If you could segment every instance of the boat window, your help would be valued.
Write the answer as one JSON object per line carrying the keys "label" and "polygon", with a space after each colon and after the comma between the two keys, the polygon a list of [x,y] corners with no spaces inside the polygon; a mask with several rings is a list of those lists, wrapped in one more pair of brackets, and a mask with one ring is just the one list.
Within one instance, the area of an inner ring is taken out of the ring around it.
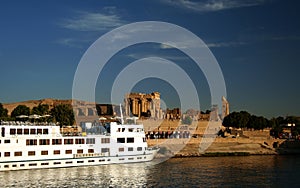
{"label": "boat window", "polygon": [[146,142],[146,138],[144,136],[143,138],[143,142]]}
{"label": "boat window", "polygon": [[128,160],[134,160],[134,158],[128,158]]}
{"label": "boat window", "polygon": [[67,150],[66,149],[65,154],[72,154],[72,150]]}
{"label": "boat window", "polygon": [[[104,159],[100,159],[99,162],[104,162],[106,160]],[[110,159],[107,160],[110,161]]]}
{"label": "boat window", "polygon": [[137,147],[137,151],[142,151],[142,147]]}
{"label": "boat window", "polygon": [[28,156],[35,156],[35,151],[28,151]]}
{"label": "boat window", "polygon": [[94,153],[94,149],[88,149],[88,153]]}
{"label": "boat window", "polygon": [[64,144],[67,144],[65,145],[69,144],[73,144],[73,139],[64,139]]}
{"label": "boat window", "polygon": [[48,134],[48,128],[44,129],[43,130],[43,134]]}
{"label": "boat window", "polygon": [[40,139],[39,141],[39,145],[49,145],[50,143],[50,139]]}
{"label": "boat window", "polygon": [[16,151],[18,152],[14,152],[14,156],[22,156],[22,152],[20,151]]}
{"label": "boat window", "polygon": [[129,128],[128,130],[129,132],[133,132],[135,130],[133,128]]}
{"label": "boat window", "polygon": [[23,129],[19,128],[17,130],[17,134],[20,135],[24,134],[23,133]]}
{"label": "boat window", "polygon": [[124,148],[119,148],[119,152],[124,152]]}
{"label": "boat window", "polygon": [[127,143],[134,143],[134,137],[128,137],[127,139]]}
{"label": "boat window", "polygon": [[84,163],[84,161],[77,161],[77,163]]}
{"label": "boat window", "polygon": [[75,139],[75,144],[84,144],[84,139]]}
{"label": "boat window", "polygon": [[16,129],[12,128],[10,130],[10,135],[15,135],[16,133]]}
{"label": "boat window", "polygon": [[43,150],[42,152],[41,150],[41,155],[48,155],[48,151],[47,150]]}
{"label": "boat window", "polygon": [[36,134],[36,129],[30,129],[30,133],[31,135]]}
{"label": "boat window", "polygon": [[95,144],[95,138],[87,138],[86,140],[86,144]]}
{"label": "boat window", "polygon": [[88,160],[88,162],[95,162],[95,160]]}
{"label": "boat window", "polygon": [[122,160],[126,160],[123,158],[119,158],[120,162]]}
{"label": "boat window", "polygon": [[101,143],[110,143],[110,138],[101,138]]}
{"label": "boat window", "polygon": [[6,128],[2,127],[1,132],[1,136],[4,137],[5,137],[5,129]]}
{"label": "boat window", "polygon": [[28,135],[29,133],[29,129],[24,129],[24,135]]}
{"label": "boat window", "polygon": [[60,150],[54,150],[53,153],[55,155],[59,155],[60,154]]}
{"label": "boat window", "polygon": [[37,166],[37,163],[30,163],[29,166]]}
{"label": "boat window", "polygon": [[125,138],[117,138],[117,143],[125,143]]}
{"label": "boat window", "polygon": [[125,128],[122,128],[122,132],[125,132]]}
{"label": "boat window", "polygon": [[42,166],[47,165],[49,165],[49,163],[41,163]]}
{"label": "boat window", "polygon": [[10,157],[10,152],[4,152],[4,157]]}
{"label": "boat window", "polygon": [[55,162],[52,164],[56,165],[61,164],[61,162]]}
{"label": "boat window", "polygon": [[10,140],[4,140],[4,143],[10,143]]}
{"label": "boat window", "polygon": [[66,161],[65,164],[72,164],[74,162],[70,161]]}
{"label": "boat window", "polygon": [[62,139],[52,139],[52,145],[61,145],[62,143]]}
{"label": "boat window", "polygon": [[133,151],[133,147],[128,147],[128,151]]}
{"label": "boat window", "polygon": [[102,148],[101,151],[103,153],[109,152],[110,151],[109,148]]}
{"label": "boat window", "polygon": [[26,141],[26,145],[37,145],[37,139],[27,139]]}
{"label": "boat window", "polygon": [[42,134],[42,129],[40,128],[37,129],[37,134]]}
{"label": "boat window", "polygon": [[83,153],[83,149],[78,149],[77,152],[77,154],[82,154]]}

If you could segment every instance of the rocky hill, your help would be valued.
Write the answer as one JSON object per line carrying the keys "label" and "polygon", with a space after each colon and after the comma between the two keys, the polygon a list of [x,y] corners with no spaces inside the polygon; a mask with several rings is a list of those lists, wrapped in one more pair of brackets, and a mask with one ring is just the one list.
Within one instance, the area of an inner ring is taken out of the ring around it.
{"label": "rocky hill", "polygon": [[19,102],[9,103],[4,103],[3,106],[5,108],[8,110],[8,115],[10,115],[14,108],[15,108],[19,105],[25,105],[30,108],[32,109],[34,107],[39,105],[40,104],[45,104],[49,105],[49,108],[52,109],[55,105],[62,104],[71,104],[72,102],[72,100],[66,100],[54,99],[46,98],[48,99],[32,100]]}

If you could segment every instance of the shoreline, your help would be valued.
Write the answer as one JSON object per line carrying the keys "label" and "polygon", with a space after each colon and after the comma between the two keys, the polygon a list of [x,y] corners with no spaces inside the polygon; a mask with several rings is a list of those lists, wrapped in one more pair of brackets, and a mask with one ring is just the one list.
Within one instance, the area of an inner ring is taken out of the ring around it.
{"label": "shoreline", "polygon": [[147,141],[149,146],[157,146],[161,148],[160,152],[158,153],[157,158],[171,157],[173,158],[196,157],[213,157],[236,156],[266,155],[300,155],[300,141],[291,141],[284,139],[248,138],[216,138],[213,142],[208,144],[209,146],[204,151],[200,151],[200,145],[202,140],[198,138],[192,138],[190,139],[169,139],[149,140]]}

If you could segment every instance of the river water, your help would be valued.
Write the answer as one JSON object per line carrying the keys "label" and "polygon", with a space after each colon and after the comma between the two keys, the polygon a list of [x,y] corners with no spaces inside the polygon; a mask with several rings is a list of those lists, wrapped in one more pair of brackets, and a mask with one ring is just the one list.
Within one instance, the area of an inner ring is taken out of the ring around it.
{"label": "river water", "polygon": [[300,187],[300,156],[237,156],[233,157],[210,157],[188,158],[174,158],[158,164],[154,165],[155,162],[127,164],[67,168],[28,170],[20,171],[0,172],[0,187],[96,187]]}

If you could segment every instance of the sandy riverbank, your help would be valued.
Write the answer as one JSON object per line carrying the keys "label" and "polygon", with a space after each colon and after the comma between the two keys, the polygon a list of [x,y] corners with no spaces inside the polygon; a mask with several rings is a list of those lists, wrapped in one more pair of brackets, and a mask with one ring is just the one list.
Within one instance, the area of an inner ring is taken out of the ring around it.
{"label": "sandy riverbank", "polygon": [[166,156],[173,157],[187,157],[210,156],[216,156],[239,155],[275,155],[280,154],[277,147],[273,147],[275,141],[279,147],[281,145],[287,140],[281,140],[269,138],[220,138],[218,137],[210,143],[210,142],[207,143],[200,138],[182,139],[168,139],[148,140],[148,143],[151,147],[156,145],[162,148],[160,153],[157,157],[162,157]]}

